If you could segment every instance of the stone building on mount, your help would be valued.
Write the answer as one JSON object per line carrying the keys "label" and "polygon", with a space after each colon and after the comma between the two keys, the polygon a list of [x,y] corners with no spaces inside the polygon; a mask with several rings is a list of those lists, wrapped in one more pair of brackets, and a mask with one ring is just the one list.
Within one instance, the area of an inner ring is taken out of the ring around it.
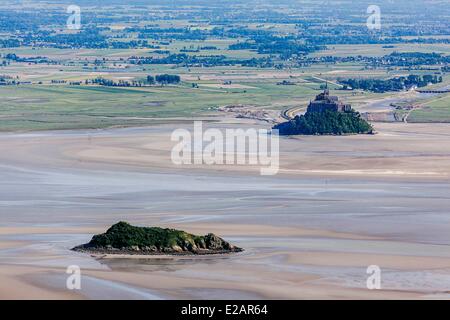
{"label": "stone building on mount", "polygon": [[350,112],[352,109],[351,105],[342,103],[337,96],[330,96],[328,89],[325,89],[324,92],[317,95],[314,101],[311,101],[308,107],[307,112],[323,112],[327,111],[338,112]]}

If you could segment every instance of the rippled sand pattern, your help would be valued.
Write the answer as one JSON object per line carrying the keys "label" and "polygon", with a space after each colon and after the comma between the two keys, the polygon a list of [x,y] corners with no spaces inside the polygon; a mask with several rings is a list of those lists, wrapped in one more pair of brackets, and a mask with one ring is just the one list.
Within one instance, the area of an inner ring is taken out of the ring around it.
{"label": "rippled sand pattern", "polygon": [[[378,124],[376,136],[282,138],[280,174],[272,177],[260,177],[258,167],[207,167],[175,167],[170,161],[172,124],[149,128],[94,131],[51,132],[0,135],[0,298],[116,299],[233,298],[252,299],[275,298],[447,298],[450,287],[450,143],[450,126],[449,125]],[[247,250],[241,254],[197,258],[145,257],[95,258],[68,250],[121,219],[136,224],[179,228],[194,233],[213,232]],[[66,290],[66,267],[74,264],[82,268],[82,291]],[[382,290],[366,290],[366,267],[375,264],[382,268]],[[222,127],[236,127],[239,123],[221,123]]]}

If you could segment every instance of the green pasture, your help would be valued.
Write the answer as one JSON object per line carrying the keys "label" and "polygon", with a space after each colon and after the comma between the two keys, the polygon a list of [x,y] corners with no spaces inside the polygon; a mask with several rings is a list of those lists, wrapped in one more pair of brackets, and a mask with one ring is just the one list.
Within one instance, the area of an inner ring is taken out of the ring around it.
{"label": "green pasture", "polygon": [[289,105],[313,95],[317,92],[311,84],[295,86],[279,86],[274,83],[246,83],[251,89],[222,89],[202,87],[192,88],[189,83],[178,86],[134,88],[118,88],[112,87],[49,85],[6,86],[0,87],[0,131],[21,130],[38,130],[84,128],[101,128],[113,126],[129,126],[151,124],[154,119],[171,118],[189,118],[213,112],[215,108],[226,105],[241,104],[270,107],[277,105],[284,102]]}
{"label": "green pasture", "polygon": [[412,111],[408,118],[408,122],[450,122],[450,94],[446,94],[434,99],[429,102],[424,104],[423,108]]}

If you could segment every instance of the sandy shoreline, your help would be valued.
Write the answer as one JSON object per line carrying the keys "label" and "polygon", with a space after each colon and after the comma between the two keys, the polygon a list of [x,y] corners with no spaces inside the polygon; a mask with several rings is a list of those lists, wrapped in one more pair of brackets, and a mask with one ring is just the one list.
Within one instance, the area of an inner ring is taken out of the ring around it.
{"label": "sandy shoreline", "polygon": [[[450,284],[449,182],[450,166],[450,125],[415,125],[398,123],[377,125],[380,134],[375,136],[327,137],[303,137],[281,140],[280,175],[262,178],[257,167],[211,167],[179,168],[170,163],[170,132],[178,126],[172,124],[145,128],[90,131],[49,132],[0,135],[0,146],[9,152],[0,154],[0,176],[5,183],[0,188],[0,207],[2,214],[0,225],[0,298],[99,299],[198,299],[213,298],[260,299],[269,298],[303,299],[446,298]],[[100,257],[69,251],[73,247],[85,242],[121,219],[134,224],[176,228],[197,234],[212,232],[245,249],[244,253],[211,257]],[[383,291],[370,291],[365,287],[367,265],[378,264],[383,271]],[[80,265],[84,282],[81,291],[70,291],[65,288],[68,265]],[[253,123],[247,120],[226,121],[224,127],[244,126]]]}

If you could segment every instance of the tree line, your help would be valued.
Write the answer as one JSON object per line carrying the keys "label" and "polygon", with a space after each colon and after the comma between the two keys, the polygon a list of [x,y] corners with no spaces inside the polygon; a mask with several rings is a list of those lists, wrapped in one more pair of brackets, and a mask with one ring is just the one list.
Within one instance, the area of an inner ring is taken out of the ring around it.
{"label": "tree line", "polygon": [[339,82],[343,85],[343,89],[345,90],[362,89],[360,90],[370,91],[378,93],[382,93],[390,91],[397,91],[408,90],[414,87],[424,87],[430,84],[442,83],[443,79],[442,76],[430,75],[410,75],[406,77],[398,77],[384,80],[382,79],[348,79],[344,80],[340,79]]}
{"label": "tree line", "polygon": [[133,81],[121,80],[117,81],[110,79],[106,79],[102,77],[98,77],[94,79],[84,80],[86,85],[90,84],[94,84],[103,86],[120,87],[141,87],[147,85],[153,85],[157,84],[162,85],[177,84],[181,82],[181,79],[179,75],[162,74],[157,76],[149,75],[143,80],[131,80]]}

